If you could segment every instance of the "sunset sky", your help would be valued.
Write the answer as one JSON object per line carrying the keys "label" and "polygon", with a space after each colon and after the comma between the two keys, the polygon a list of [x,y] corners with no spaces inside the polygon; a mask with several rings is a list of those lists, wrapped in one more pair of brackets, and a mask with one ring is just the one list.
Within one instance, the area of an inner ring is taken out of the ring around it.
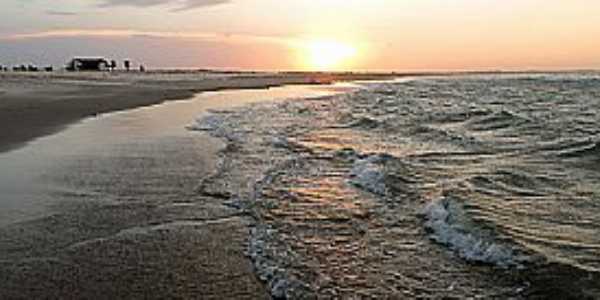
{"label": "sunset sky", "polygon": [[600,1],[592,0],[283,0],[1,0],[0,5],[0,64],[32,63],[61,65],[72,56],[101,56],[120,59],[128,58],[154,68],[221,68],[271,70],[408,70],[581,69],[600,68]]}

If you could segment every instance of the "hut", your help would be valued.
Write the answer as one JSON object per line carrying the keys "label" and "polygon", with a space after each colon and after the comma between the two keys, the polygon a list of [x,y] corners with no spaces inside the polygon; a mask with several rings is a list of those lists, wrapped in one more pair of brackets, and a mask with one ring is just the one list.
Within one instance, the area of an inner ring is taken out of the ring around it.
{"label": "hut", "polygon": [[103,58],[74,58],[66,65],[66,70],[71,71],[105,71],[109,70],[110,66],[109,62]]}

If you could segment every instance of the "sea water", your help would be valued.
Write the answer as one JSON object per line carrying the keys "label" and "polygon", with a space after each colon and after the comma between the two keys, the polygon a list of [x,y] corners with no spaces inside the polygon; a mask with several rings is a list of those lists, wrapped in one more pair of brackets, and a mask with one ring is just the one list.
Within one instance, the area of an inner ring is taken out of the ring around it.
{"label": "sea water", "polygon": [[234,201],[257,221],[247,248],[259,275],[270,287],[274,296],[303,297],[317,295],[335,297],[460,297],[525,298],[531,297],[594,298],[600,297],[600,114],[600,75],[596,73],[484,75],[427,77],[393,82],[363,84],[361,89],[346,94],[255,105],[202,117],[193,128],[208,131],[230,144],[221,154],[220,175],[206,188],[231,192]]}

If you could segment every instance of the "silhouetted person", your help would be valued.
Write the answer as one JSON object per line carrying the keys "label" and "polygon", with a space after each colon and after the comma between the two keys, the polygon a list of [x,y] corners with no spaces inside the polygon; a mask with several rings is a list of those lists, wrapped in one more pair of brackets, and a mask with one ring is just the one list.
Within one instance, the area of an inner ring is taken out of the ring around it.
{"label": "silhouetted person", "polygon": [[124,62],[124,66],[126,70],[126,71],[130,71],[131,64],[129,60],[125,60]]}
{"label": "silhouetted person", "polygon": [[146,70],[144,66],[145,65],[140,65],[139,69],[141,73],[142,72],[145,72]]}
{"label": "silhouetted person", "polygon": [[117,67],[117,62],[115,60],[111,60],[110,65],[111,71],[114,71]]}

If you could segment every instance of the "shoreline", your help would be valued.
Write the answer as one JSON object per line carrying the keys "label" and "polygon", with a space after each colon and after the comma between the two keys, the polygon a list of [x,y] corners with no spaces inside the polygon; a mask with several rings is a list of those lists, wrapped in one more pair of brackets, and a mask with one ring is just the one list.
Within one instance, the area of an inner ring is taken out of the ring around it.
{"label": "shoreline", "polygon": [[[32,143],[20,150],[0,155],[0,165],[6,166],[0,174],[0,189],[5,192],[0,208],[0,215],[17,218],[0,218],[0,255],[8,259],[0,262],[0,277],[5,279],[0,292],[0,298],[39,298],[49,294],[56,298],[72,296],[92,298],[100,292],[110,298],[130,298],[134,296],[157,298],[196,298],[200,295],[218,299],[244,298],[253,299],[269,299],[269,293],[258,277],[246,253],[250,229],[255,222],[244,211],[229,204],[224,194],[212,194],[203,187],[219,176],[220,152],[225,150],[226,144],[210,135],[189,130],[190,122],[215,111],[233,110],[243,106],[304,96],[320,97],[325,95],[342,93],[341,88],[314,86],[287,86],[268,90],[235,90],[195,95],[191,100],[176,101],[105,115],[93,120],[78,123],[55,135]],[[153,286],[151,295],[142,287]]]}
{"label": "shoreline", "polygon": [[57,73],[0,73],[0,126],[4,129],[0,135],[0,153],[17,149],[38,138],[59,132],[67,126],[86,118],[102,114],[158,104],[168,101],[189,99],[198,93],[238,89],[266,89],[285,85],[302,84],[325,84],[341,81],[364,80],[383,80],[404,76],[400,74],[338,74],[316,73],[288,74],[260,73],[251,74],[243,73],[170,73],[166,72],[138,73]]}

